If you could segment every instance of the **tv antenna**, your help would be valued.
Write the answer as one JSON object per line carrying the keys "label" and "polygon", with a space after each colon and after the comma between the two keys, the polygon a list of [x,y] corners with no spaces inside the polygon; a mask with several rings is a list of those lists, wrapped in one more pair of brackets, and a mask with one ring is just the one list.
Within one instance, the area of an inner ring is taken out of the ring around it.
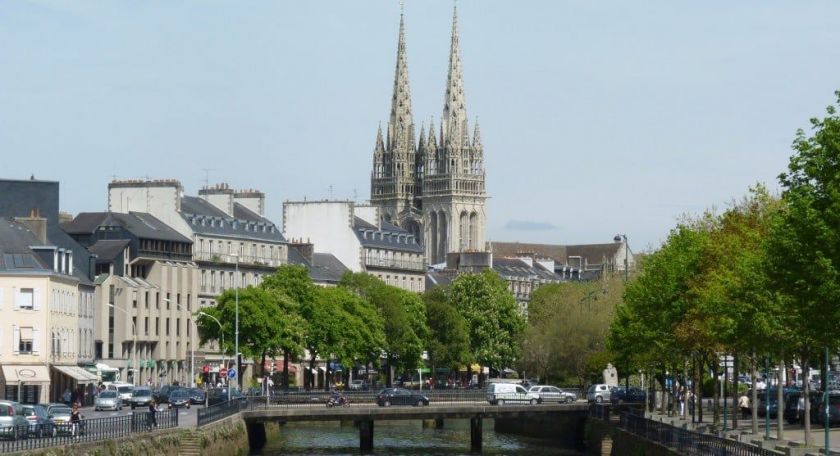
{"label": "tv antenna", "polygon": [[213,168],[202,168],[202,170],[205,174],[204,183],[204,187],[209,187],[209,175],[210,171],[214,171],[217,169]]}

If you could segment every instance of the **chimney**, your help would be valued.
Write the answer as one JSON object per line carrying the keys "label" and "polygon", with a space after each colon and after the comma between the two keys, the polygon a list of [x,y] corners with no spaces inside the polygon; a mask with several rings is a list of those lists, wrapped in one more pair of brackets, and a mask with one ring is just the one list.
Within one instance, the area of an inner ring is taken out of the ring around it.
{"label": "chimney", "polygon": [[289,247],[297,249],[302,256],[309,262],[311,263],[313,258],[314,249],[314,245],[310,242],[305,242],[302,240],[293,240],[289,242]]}
{"label": "chimney", "polygon": [[32,231],[38,240],[43,244],[47,244],[47,220],[41,217],[38,207],[31,209],[29,217],[16,217],[15,220],[25,226],[31,231]]}
{"label": "chimney", "polygon": [[251,189],[239,190],[233,193],[234,203],[238,203],[255,213],[261,216],[265,216],[265,194],[259,190]]}
{"label": "chimney", "polygon": [[199,197],[203,199],[225,213],[227,215],[233,217],[234,191],[227,183],[220,183],[213,186],[207,186],[199,190]]}

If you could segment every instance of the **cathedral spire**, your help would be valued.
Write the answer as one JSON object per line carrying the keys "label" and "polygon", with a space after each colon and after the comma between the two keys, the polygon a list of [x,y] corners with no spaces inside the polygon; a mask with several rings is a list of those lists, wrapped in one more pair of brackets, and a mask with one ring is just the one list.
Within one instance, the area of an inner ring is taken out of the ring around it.
{"label": "cathedral spire", "polygon": [[404,17],[401,6],[397,59],[396,63],[391,112],[388,127],[388,145],[390,150],[401,148],[414,148],[414,128],[412,115],[408,68],[407,63]]}
{"label": "cathedral spire", "polygon": [[461,147],[468,140],[466,104],[463,85],[457,16],[457,4],[453,12],[452,31],[448,73],[443,115],[441,120],[442,138],[442,145],[454,144]]}
{"label": "cathedral spire", "polygon": [[477,117],[475,120],[475,124],[473,136],[473,148],[480,150],[482,149],[482,144],[481,140],[479,122]]}
{"label": "cathedral spire", "polygon": [[383,136],[381,124],[380,122],[379,128],[378,126],[375,148],[375,152],[379,153],[383,153],[385,152]]}

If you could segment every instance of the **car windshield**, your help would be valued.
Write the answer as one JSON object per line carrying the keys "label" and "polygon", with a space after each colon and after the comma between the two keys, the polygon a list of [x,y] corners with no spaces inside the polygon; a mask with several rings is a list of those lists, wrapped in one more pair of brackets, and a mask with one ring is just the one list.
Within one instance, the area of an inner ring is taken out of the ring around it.
{"label": "car windshield", "polygon": [[104,391],[100,393],[99,397],[102,398],[115,398],[117,397],[117,393],[113,391]]}
{"label": "car windshield", "polygon": [[66,407],[55,407],[50,410],[51,415],[70,415],[71,411],[70,408]]}
{"label": "car windshield", "polygon": [[133,397],[141,397],[150,396],[151,394],[151,390],[147,389],[143,388],[145,389],[135,389],[133,392]]}
{"label": "car windshield", "polygon": [[170,397],[175,398],[188,397],[189,395],[189,391],[185,389],[174,390],[170,395]]}
{"label": "car windshield", "polygon": [[132,391],[133,389],[133,387],[129,386],[120,386],[119,385],[118,390],[120,393],[127,393]]}

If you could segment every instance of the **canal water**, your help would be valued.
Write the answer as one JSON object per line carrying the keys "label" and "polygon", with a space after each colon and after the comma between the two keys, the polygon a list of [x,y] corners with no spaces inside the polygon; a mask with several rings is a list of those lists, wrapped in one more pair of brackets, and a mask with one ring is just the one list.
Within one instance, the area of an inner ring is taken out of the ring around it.
{"label": "canal water", "polygon": [[[421,421],[376,421],[374,431],[374,455],[415,456],[419,455],[440,456],[475,456],[470,451],[470,429],[469,420],[453,420],[445,420],[444,430],[423,426]],[[350,423],[342,424],[335,422],[310,422],[306,423],[289,423],[280,428],[279,435],[268,442],[265,448],[251,455],[310,455],[359,456],[359,431]],[[579,451],[558,449],[554,441],[504,434],[498,434],[493,431],[493,420],[485,419],[483,425],[483,455],[521,455],[536,456],[559,455],[582,455]]]}

